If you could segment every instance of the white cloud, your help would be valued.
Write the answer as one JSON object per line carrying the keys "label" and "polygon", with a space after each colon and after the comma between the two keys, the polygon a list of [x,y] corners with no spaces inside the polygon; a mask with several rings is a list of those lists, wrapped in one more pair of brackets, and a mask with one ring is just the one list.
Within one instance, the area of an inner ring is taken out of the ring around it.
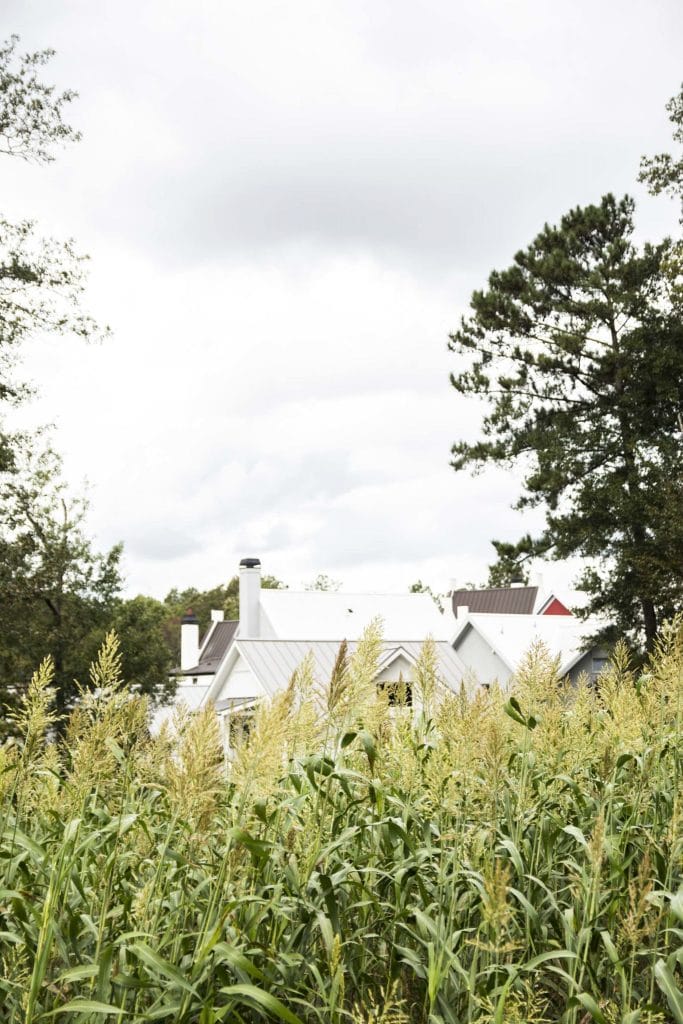
{"label": "white cloud", "polygon": [[[450,444],[476,431],[477,409],[460,401],[446,380],[453,364],[445,343],[474,286],[569,206],[634,186],[639,154],[668,144],[664,102],[678,85],[681,7],[669,0],[647,14],[636,0],[563,8],[532,0],[517,3],[425,1],[250,3],[75,2],[68,5],[7,3],[6,22],[29,49],[52,44],[59,52],[53,68],[61,83],[82,92],[74,114],[86,138],[47,169],[0,163],[5,213],[37,216],[47,232],[74,235],[93,258],[89,305],[115,328],[115,338],[98,348],[60,340],[36,342],[27,353],[27,369],[40,385],[41,399],[25,417],[55,421],[70,478],[91,480],[94,528],[102,544],[125,540],[130,589],[161,593],[173,584],[209,585],[229,576],[244,553],[262,555],[265,569],[296,584],[322,570],[354,587],[403,587],[419,576],[444,588],[450,577],[480,581],[491,558],[490,537],[515,537],[523,521],[509,510],[516,484],[502,472],[473,480],[448,467]],[[654,231],[675,220],[667,203],[648,202],[643,216]]]}

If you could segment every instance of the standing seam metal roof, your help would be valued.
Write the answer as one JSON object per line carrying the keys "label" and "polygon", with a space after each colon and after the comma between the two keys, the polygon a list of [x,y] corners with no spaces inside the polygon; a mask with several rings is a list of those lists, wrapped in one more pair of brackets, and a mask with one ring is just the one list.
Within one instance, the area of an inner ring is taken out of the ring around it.
{"label": "standing seam metal roof", "polygon": [[195,667],[184,670],[183,675],[199,675],[214,674],[220,665],[237,631],[239,625],[239,621],[227,620],[229,621],[216,622],[209,636],[206,646],[201,652],[200,660]]}
{"label": "standing seam metal roof", "polygon": [[494,588],[478,590],[455,590],[452,595],[452,605],[454,614],[458,607],[467,606],[471,613],[498,614],[533,614],[538,592],[538,587],[513,587],[509,588]]}
{"label": "standing seam metal roof", "polygon": [[[238,649],[267,694],[271,696],[285,689],[295,672],[302,664],[308,655],[312,654],[314,679],[319,684],[326,684],[330,677],[341,645],[336,641],[313,641],[237,640]],[[444,683],[452,690],[459,690],[465,671],[463,663],[451,646],[445,641],[436,641],[438,671]],[[414,641],[384,641],[378,669],[382,670],[394,656],[403,652],[414,663],[419,656],[422,643]],[[348,645],[348,653],[351,657],[359,644],[351,641]]]}

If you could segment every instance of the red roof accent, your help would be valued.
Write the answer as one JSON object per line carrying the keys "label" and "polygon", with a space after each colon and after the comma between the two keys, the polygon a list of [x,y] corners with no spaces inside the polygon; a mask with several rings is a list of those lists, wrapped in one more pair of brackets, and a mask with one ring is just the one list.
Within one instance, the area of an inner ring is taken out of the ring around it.
{"label": "red roof accent", "polygon": [[560,615],[571,616],[572,614],[570,610],[566,608],[566,606],[556,598],[553,597],[549,604],[543,608],[540,614],[545,615]]}

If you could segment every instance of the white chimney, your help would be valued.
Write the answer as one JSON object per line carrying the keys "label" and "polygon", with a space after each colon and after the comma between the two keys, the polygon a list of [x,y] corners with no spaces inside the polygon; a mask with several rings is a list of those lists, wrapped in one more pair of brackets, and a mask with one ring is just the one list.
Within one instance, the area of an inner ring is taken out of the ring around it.
{"label": "white chimney", "polygon": [[191,668],[197,665],[199,658],[199,629],[198,620],[190,608],[181,619],[181,653],[180,668],[184,670]]}
{"label": "white chimney", "polygon": [[465,605],[458,605],[456,608],[456,619],[461,620],[467,619],[469,615],[469,606]]}
{"label": "white chimney", "polygon": [[224,622],[224,610],[211,609],[211,622]]}
{"label": "white chimney", "polygon": [[243,639],[258,639],[260,635],[260,600],[261,578],[261,564],[259,558],[245,558],[240,561],[239,574],[239,637]]}

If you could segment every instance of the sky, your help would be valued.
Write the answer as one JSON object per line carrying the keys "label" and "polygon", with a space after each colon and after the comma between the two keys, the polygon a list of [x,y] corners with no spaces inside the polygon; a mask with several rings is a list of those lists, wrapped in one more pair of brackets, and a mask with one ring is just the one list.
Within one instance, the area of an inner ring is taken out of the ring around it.
{"label": "sky", "polygon": [[[215,0],[211,2],[2,0],[2,36],[19,33],[23,49],[56,48],[46,78],[80,93],[69,118],[84,136],[46,168],[4,159],[0,165],[0,207],[8,218],[34,217],[45,235],[72,237],[91,261],[86,307],[114,333],[99,345],[72,339],[36,338],[25,348],[24,370],[39,392],[21,422],[54,423],[54,440],[75,493],[87,488],[91,503],[89,529],[101,549],[123,540],[126,592],[163,596],[172,586],[210,587],[230,578],[242,556],[260,556],[265,571],[298,588],[323,572],[353,591],[405,591],[418,577],[438,590],[486,579],[493,537],[512,540],[543,521],[510,509],[520,489],[514,473],[495,469],[474,478],[449,466],[452,442],[477,436],[482,407],[457,395],[448,382],[458,363],[446,345],[475,288],[571,207],[595,201],[608,191],[635,195],[639,236],[655,239],[675,229],[677,211],[667,200],[650,198],[636,182],[640,155],[671,147],[665,104],[683,79],[683,7],[678,0],[581,0],[553,5],[545,0],[365,0]],[[547,585],[569,587],[577,565],[540,567]]]}

